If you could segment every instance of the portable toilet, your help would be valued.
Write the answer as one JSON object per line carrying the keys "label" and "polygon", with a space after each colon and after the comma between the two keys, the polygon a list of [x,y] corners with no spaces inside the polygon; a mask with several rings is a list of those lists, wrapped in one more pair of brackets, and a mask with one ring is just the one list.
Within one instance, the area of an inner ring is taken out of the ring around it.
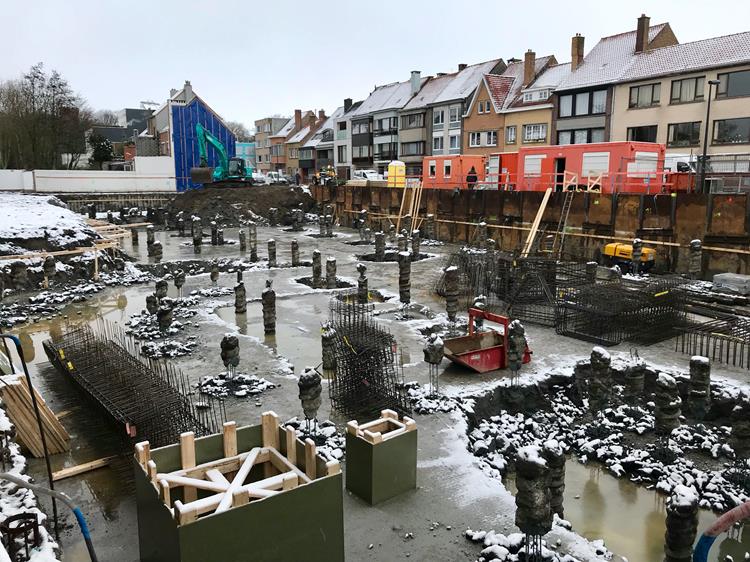
{"label": "portable toilet", "polygon": [[404,162],[395,160],[388,163],[388,168],[387,187],[397,187],[404,188],[406,185],[406,167]]}

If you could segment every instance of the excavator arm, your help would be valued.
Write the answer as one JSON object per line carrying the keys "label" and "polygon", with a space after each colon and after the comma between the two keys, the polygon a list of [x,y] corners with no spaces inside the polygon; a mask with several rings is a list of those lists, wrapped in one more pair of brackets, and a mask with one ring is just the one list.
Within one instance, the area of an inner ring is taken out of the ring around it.
{"label": "excavator arm", "polygon": [[[229,158],[226,149],[219,139],[214,136],[199,123],[196,126],[196,138],[198,145],[200,162],[200,166],[191,168],[191,178],[193,183],[204,184],[222,180],[226,177],[229,165]],[[209,167],[208,163],[207,150],[208,144],[211,144],[217,152],[219,159],[219,165],[215,168]]]}

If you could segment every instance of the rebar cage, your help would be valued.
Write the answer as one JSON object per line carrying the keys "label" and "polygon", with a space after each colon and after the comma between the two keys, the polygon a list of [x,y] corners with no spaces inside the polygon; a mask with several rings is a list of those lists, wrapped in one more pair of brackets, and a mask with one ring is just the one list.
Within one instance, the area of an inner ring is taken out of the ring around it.
{"label": "rebar cage", "polygon": [[54,366],[68,376],[122,428],[131,440],[148,440],[153,448],[177,442],[181,433],[193,430],[198,437],[219,432],[226,417],[223,402],[207,396],[195,401],[188,378],[177,368],[167,361],[144,358],[138,351],[138,344],[118,326],[99,318],[93,327],[83,324],[69,327],[64,333],[43,343],[45,351]]}
{"label": "rebar cage", "polygon": [[362,415],[376,414],[385,409],[391,409],[403,414],[411,413],[403,386],[403,376],[396,363],[397,345],[393,336],[374,322],[372,315],[375,306],[371,303],[361,304],[343,295],[336,295],[329,301],[330,319],[336,333],[334,343],[336,366],[334,375],[329,384],[329,396],[334,409],[351,418]]}
{"label": "rebar cage", "polygon": [[675,350],[690,355],[698,355],[707,357],[711,360],[743,368],[750,368],[750,319],[734,317],[725,319],[716,319],[688,326],[677,338],[675,344]]}

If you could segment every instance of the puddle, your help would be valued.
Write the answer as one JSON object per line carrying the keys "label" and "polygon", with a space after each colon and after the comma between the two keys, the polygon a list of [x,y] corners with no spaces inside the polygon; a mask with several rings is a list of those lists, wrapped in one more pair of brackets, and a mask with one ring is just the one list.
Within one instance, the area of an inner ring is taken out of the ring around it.
{"label": "puddle", "polygon": [[[569,459],[566,464],[564,501],[565,519],[572,523],[573,531],[589,539],[604,539],[607,548],[632,562],[662,560],[664,556],[664,541],[666,512],[665,507],[666,496],[638,485],[626,479],[618,479],[594,465],[584,465],[573,459]],[[709,561],[714,562],[724,562],[727,555],[731,555],[734,560],[744,560],[746,552],[750,551],[750,524],[718,537],[711,550]],[[701,509],[699,513],[698,536],[717,519],[717,514]],[[516,491],[514,475],[509,474],[504,481],[506,488],[515,495]]]}

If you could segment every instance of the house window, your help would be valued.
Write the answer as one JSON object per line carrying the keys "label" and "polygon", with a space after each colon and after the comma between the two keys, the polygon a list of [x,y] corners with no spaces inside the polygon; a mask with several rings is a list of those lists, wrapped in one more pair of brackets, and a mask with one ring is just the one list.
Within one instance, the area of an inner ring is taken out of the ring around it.
{"label": "house window", "polygon": [[750,117],[739,118],[720,120],[714,121],[713,144],[731,144],[750,143]]}
{"label": "house window", "polygon": [[338,123],[338,130],[340,131],[344,131],[347,129],[347,125],[346,121],[342,121]]}
{"label": "house window", "polygon": [[293,148],[289,150],[289,154],[290,158],[294,159],[298,159],[299,155],[299,150],[295,148]]}
{"label": "house window", "polygon": [[453,135],[453,134],[449,136],[449,147],[450,151],[455,152],[460,152],[460,135]]}
{"label": "house window", "polygon": [[700,143],[700,131],[701,121],[696,122],[689,122],[669,124],[668,126],[667,145],[671,147],[677,147],[698,146]]}
{"label": "house window", "polygon": [[548,99],[550,94],[549,90],[543,90],[539,92],[539,99],[543,100],[547,100]]}
{"label": "house window", "polygon": [[660,83],[630,87],[630,93],[629,108],[641,108],[659,105],[660,99]]}
{"label": "house window", "polygon": [[529,92],[523,94],[523,101],[525,102],[529,102],[533,101],[533,93]]}
{"label": "house window", "polygon": [[718,74],[719,83],[716,96],[718,98],[750,96],[750,70],[745,70],[730,73]]}
{"label": "house window", "polygon": [[416,142],[401,143],[401,156],[416,156],[424,154],[424,141],[420,141]]}
{"label": "house window", "polygon": [[627,129],[627,141],[650,142],[656,142],[657,134],[657,125],[649,125],[647,126],[632,127]]}
{"label": "house window", "polygon": [[429,160],[428,173],[429,177],[433,177],[433,179],[436,175],[436,161],[432,160],[430,162]]}
{"label": "house window", "polygon": [[497,144],[497,132],[495,131],[488,131],[484,134],[486,134],[486,145],[489,146],[496,146]]}
{"label": "house window", "polygon": [[424,126],[424,113],[419,113],[415,114],[407,115],[401,117],[401,126],[403,129],[418,128]]}
{"label": "house window", "polygon": [[547,124],[529,124],[523,126],[523,142],[528,143],[545,142],[547,133]]}
{"label": "house window", "polygon": [[460,120],[459,112],[459,108],[454,106],[455,107],[450,107],[449,113],[450,123],[458,123]]}
{"label": "house window", "polygon": [[559,97],[559,117],[569,117],[572,115],[573,101],[573,95],[565,95]]}
{"label": "house window", "polygon": [[514,144],[516,141],[516,126],[507,126],[506,129],[505,135],[506,139],[505,140],[506,144]]}
{"label": "house window", "polygon": [[604,128],[588,128],[586,129],[582,129],[558,131],[557,144],[561,145],[572,144],[578,144],[597,143],[604,142]]}
{"label": "house window", "polygon": [[606,109],[606,100],[607,90],[599,90],[594,92],[593,91],[591,109],[591,114],[600,114],[605,113]]}
{"label": "house window", "polygon": [[558,144],[561,145],[567,145],[572,144],[572,135],[571,131],[560,131],[558,134]]}
{"label": "house window", "polygon": [[344,146],[339,146],[337,147],[337,151],[338,161],[341,162],[346,162],[347,160],[347,146],[343,145]]}
{"label": "house window", "polygon": [[589,92],[582,92],[575,95],[575,114],[576,116],[589,114],[589,100],[590,96]]}
{"label": "house window", "polygon": [[486,101],[485,102],[485,113],[490,113],[490,101],[488,100]]}
{"label": "house window", "polygon": [[357,146],[353,147],[353,157],[358,158],[369,158],[371,155],[371,146],[368,145],[364,146]]}
{"label": "house window", "polygon": [[472,147],[477,147],[481,146],[481,133],[479,132],[471,132],[469,138],[469,146]]}
{"label": "house window", "polygon": [[444,122],[444,110],[434,110],[433,115],[433,125],[442,125]]}
{"label": "house window", "polygon": [[365,134],[370,133],[370,122],[364,122],[362,123],[354,123],[352,129],[352,134]]}
{"label": "house window", "polygon": [[700,77],[690,78],[679,80],[673,80],[671,86],[670,103],[672,104],[699,101],[703,99],[704,95],[704,83],[705,75]]}
{"label": "house window", "polygon": [[443,177],[446,178],[450,178],[451,174],[452,165],[451,160],[447,160],[445,161],[444,162],[444,172]]}
{"label": "house window", "polygon": [[443,150],[444,144],[444,140],[442,136],[437,136],[432,138],[433,142],[432,144],[433,152],[439,152]]}

